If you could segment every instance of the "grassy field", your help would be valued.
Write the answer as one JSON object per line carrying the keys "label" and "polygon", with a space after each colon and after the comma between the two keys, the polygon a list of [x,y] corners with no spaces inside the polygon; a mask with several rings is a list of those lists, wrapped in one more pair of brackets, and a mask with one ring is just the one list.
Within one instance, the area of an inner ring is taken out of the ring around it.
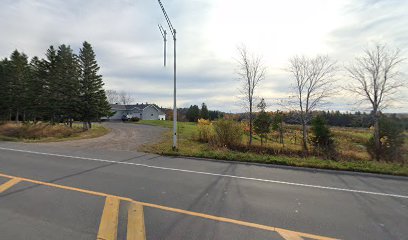
{"label": "grassy field", "polygon": [[[301,157],[295,154],[287,154],[292,151],[301,150],[300,144],[301,138],[299,126],[287,126],[287,131],[284,138],[285,146],[277,142],[278,135],[274,133],[268,136],[269,140],[265,145],[269,148],[283,149],[286,154],[266,154],[251,152],[244,152],[234,151],[224,148],[219,148],[197,141],[197,136],[198,132],[196,123],[178,122],[178,152],[173,152],[171,148],[172,144],[171,131],[172,125],[172,121],[157,121],[141,121],[137,124],[142,124],[167,127],[169,130],[158,143],[150,145],[143,146],[142,150],[148,152],[167,155],[197,157],[226,160],[247,162],[264,163],[305,167],[353,171],[377,173],[408,176],[408,163],[402,164],[371,161],[365,149],[364,143],[369,139],[370,135],[369,130],[361,129],[356,129],[332,128],[340,157],[338,161],[323,159],[315,156],[309,157]],[[255,146],[261,144],[259,139],[256,135],[253,142]],[[408,149],[407,140],[405,146],[405,156],[407,156]],[[244,137],[243,144],[247,141],[249,137]]]}
{"label": "grassy field", "polygon": [[27,124],[19,123],[19,124],[7,122],[7,123],[0,124],[0,140],[5,141],[12,141],[35,142],[50,142],[63,141],[83,139],[93,138],[105,135],[110,131],[106,128],[99,124],[93,124],[92,129],[87,131],[83,131],[82,124],[74,123],[72,128],[70,128],[64,124],[58,124],[52,125],[47,123]]}

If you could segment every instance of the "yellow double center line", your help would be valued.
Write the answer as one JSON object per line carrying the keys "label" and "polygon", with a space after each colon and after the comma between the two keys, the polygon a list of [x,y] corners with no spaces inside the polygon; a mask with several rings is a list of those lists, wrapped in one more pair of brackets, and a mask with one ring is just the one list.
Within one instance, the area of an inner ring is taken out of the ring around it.
{"label": "yellow double center line", "polygon": [[[109,195],[106,199],[104,209],[102,215],[98,233],[97,240],[117,240],[117,235],[118,223],[119,211],[120,199]],[[132,202],[131,202],[128,209],[127,237],[127,240],[142,240],[146,239],[144,220],[143,207],[142,205]]]}
{"label": "yellow double center line", "polygon": [[139,204],[135,203],[130,203],[130,206],[128,210],[128,215],[127,236],[127,240],[139,240],[146,239],[145,229],[144,218],[143,206]]}
{"label": "yellow double center line", "polygon": [[73,191],[99,196],[106,197],[105,207],[104,208],[100,225],[97,239],[104,240],[117,240],[117,232],[119,205],[120,201],[125,201],[131,203],[128,212],[128,233],[127,238],[128,240],[145,239],[144,221],[143,212],[143,207],[149,207],[182,214],[228,223],[269,231],[276,232],[282,237],[287,240],[297,240],[305,238],[320,240],[335,240],[335,238],[326,237],[317,235],[294,231],[274,227],[255,223],[248,222],[222,217],[180,209],[149,203],[141,202],[125,197],[117,196],[100,192],[93,191],[51,183],[13,176],[0,173],[0,177],[12,179],[0,186],[0,193],[6,190],[19,182],[23,181],[46,186]]}
{"label": "yellow double center line", "polygon": [[107,197],[106,200],[105,205],[100,223],[99,230],[97,237],[97,240],[106,240],[110,239],[115,240],[117,239],[117,232],[118,224],[119,208],[120,200],[117,198],[111,197]]}

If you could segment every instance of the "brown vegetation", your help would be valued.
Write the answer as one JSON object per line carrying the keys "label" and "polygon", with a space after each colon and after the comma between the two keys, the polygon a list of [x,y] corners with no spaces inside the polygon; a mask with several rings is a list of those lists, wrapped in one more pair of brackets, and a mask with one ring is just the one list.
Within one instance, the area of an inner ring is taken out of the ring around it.
{"label": "brown vegetation", "polygon": [[28,123],[14,123],[8,122],[0,124],[0,139],[5,140],[27,140],[32,141],[48,139],[49,140],[67,139],[76,137],[83,138],[95,137],[100,136],[105,134],[109,131],[102,127],[98,127],[93,130],[92,129],[93,133],[89,133],[82,128],[81,125],[74,125],[71,129],[68,125],[62,124],[36,123],[38,124]]}

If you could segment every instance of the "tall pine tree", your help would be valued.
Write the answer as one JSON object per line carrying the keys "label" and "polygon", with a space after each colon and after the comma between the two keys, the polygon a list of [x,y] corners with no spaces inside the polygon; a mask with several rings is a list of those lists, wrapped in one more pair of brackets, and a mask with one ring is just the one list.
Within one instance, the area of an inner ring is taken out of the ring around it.
{"label": "tall pine tree", "polygon": [[61,107],[60,94],[61,96],[60,89],[60,85],[58,81],[57,74],[57,65],[56,67],[57,59],[57,53],[56,49],[51,45],[47,50],[46,55],[46,59],[44,60],[45,70],[45,94],[48,95],[48,100],[47,105],[46,103],[47,108],[45,112],[45,117],[51,121],[52,124],[58,121],[58,114]]}
{"label": "tall pine tree", "polygon": [[208,120],[209,118],[209,112],[206,104],[204,103],[203,102],[201,108],[200,112],[200,116],[203,120],[204,119]]}
{"label": "tall pine tree", "polygon": [[109,114],[110,108],[103,86],[102,76],[98,72],[100,68],[97,63],[95,54],[92,47],[89,43],[85,41],[82,48],[81,47],[79,55],[80,77],[80,106],[79,110],[80,112],[80,117],[84,123],[84,128],[92,128],[91,121],[97,119],[103,116],[107,116]]}
{"label": "tall pine tree", "polygon": [[30,76],[30,71],[28,61],[28,57],[24,53],[20,53],[20,52],[16,50],[11,53],[9,65],[10,88],[10,96],[9,94],[11,107],[15,115],[15,121],[18,122],[22,116],[25,121],[25,115],[27,108],[29,104],[29,100],[27,97],[28,86],[27,83]]}
{"label": "tall pine tree", "polygon": [[55,66],[56,68],[56,75],[54,79],[58,87],[55,89],[58,95],[57,98],[59,108],[57,112],[59,121],[66,121],[69,126],[72,127],[73,119],[77,117],[79,110],[80,86],[79,79],[80,75],[78,57],[74,55],[72,49],[64,44],[59,46],[57,53]]}
{"label": "tall pine tree", "polygon": [[35,122],[40,119],[43,119],[45,114],[47,113],[48,99],[49,95],[47,81],[47,70],[46,61],[35,56],[32,59],[30,63],[30,68],[31,72],[30,77],[28,84],[29,88],[27,94],[28,99],[30,99],[29,114],[31,120]]}
{"label": "tall pine tree", "polygon": [[9,74],[9,60],[6,58],[0,61],[0,120],[11,120],[11,84]]}

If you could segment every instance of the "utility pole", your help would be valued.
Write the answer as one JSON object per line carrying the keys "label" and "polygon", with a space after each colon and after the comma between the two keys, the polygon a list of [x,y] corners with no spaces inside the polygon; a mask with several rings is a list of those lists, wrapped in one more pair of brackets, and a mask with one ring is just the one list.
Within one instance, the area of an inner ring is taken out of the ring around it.
{"label": "utility pole", "polygon": [[158,26],[161,33],[163,37],[164,45],[164,67],[166,67],[166,53],[167,37],[167,33],[165,29],[159,24]]}
{"label": "utility pole", "polygon": [[173,60],[174,68],[174,93],[173,112],[173,151],[177,151],[177,114],[176,95],[176,29],[174,29],[168,16],[160,0],[158,0],[158,2],[161,8],[166,20],[173,38],[174,46],[174,62]]}

